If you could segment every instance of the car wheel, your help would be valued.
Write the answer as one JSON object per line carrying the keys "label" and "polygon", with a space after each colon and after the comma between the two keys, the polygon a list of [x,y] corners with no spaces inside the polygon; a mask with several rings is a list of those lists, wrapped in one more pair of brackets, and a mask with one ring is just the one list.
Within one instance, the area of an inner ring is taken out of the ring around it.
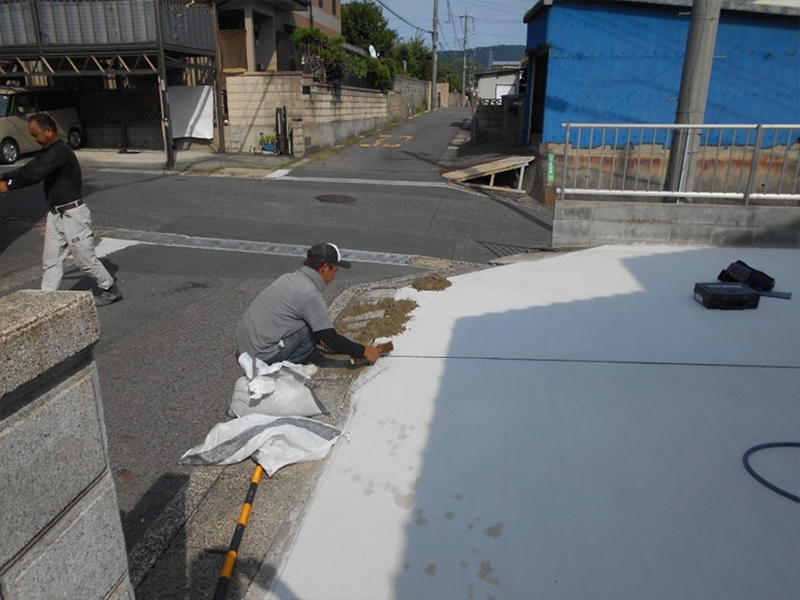
{"label": "car wheel", "polygon": [[7,137],[0,145],[0,158],[4,164],[14,164],[17,160],[19,156],[19,147],[15,140]]}
{"label": "car wheel", "polygon": [[81,147],[82,143],[82,135],[79,129],[74,128],[69,131],[67,141],[68,145],[73,149],[77,149]]}

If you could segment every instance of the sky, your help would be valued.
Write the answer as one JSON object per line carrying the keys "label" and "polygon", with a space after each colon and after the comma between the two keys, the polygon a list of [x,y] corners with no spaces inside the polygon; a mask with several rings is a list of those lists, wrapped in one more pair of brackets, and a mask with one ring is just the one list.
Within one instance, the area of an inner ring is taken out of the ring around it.
{"label": "sky", "polygon": [[[467,38],[467,48],[484,47],[496,45],[524,45],[526,40],[526,27],[523,21],[523,16],[534,4],[534,0],[439,0],[439,28],[440,50],[463,50],[464,26],[462,15],[470,15],[470,20]],[[430,46],[433,15],[433,0],[383,0],[375,2],[390,7],[393,12],[425,32],[419,31],[382,7],[383,14],[387,18],[390,28],[396,30],[404,41],[412,38],[418,33],[422,35],[428,46]]]}

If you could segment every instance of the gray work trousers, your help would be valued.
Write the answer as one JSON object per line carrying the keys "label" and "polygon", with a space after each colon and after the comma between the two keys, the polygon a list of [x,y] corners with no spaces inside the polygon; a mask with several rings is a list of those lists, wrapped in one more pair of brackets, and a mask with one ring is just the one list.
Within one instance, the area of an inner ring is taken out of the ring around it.
{"label": "gray work trousers", "polygon": [[114,283],[114,279],[96,256],[93,235],[91,228],[91,213],[88,207],[84,204],[59,214],[48,213],[43,254],[43,275],[41,287],[42,291],[55,291],[59,289],[63,275],[63,264],[70,250],[76,265],[86,274],[93,278],[101,289],[109,289]]}
{"label": "gray work trousers", "polygon": [[305,364],[314,352],[315,348],[315,343],[313,342],[310,328],[307,325],[296,332],[282,339],[277,353],[265,359],[263,355],[255,355],[269,365],[275,364],[279,362],[286,361],[298,364]]}

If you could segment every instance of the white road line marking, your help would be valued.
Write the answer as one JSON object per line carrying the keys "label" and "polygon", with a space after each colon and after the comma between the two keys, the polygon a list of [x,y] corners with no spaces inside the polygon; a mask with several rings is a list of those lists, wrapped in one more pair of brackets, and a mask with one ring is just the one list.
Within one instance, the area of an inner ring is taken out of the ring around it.
{"label": "white road line marking", "polygon": [[[104,240],[109,238],[108,253],[139,243],[166,247],[239,252],[304,257],[308,248],[303,245],[230,239],[226,238],[207,238],[160,232],[152,232],[120,229],[103,232]],[[341,249],[343,258],[351,261],[383,264],[410,265],[414,259],[414,255],[362,250]]]}
{"label": "white road line marking", "polygon": [[396,180],[380,180],[358,179],[320,177],[307,177],[285,176],[280,178],[283,181],[311,182],[320,183],[335,183],[365,185],[371,185],[405,187],[447,188],[447,183],[441,182],[402,181]]}
{"label": "white road line marking", "polygon": [[101,258],[107,256],[116,251],[132,246],[141,244],[145,242],[131,240],[115,239],[103,237],[99,243],[95,246],[95,252],[98,258]]}
{"label": "white road line marking", "polygon": [[291,169],[277,169],[266,176],[267,179],[283,178],[291,172]]}

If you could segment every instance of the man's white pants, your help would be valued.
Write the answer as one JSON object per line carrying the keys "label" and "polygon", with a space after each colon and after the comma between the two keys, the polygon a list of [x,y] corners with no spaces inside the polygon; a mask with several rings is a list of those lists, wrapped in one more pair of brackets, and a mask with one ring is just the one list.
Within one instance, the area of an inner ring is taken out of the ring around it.
{"label": "man's white pants", "polygon": [[110,288],[114,282],[113,278],[95,255],[94,239],[91,227],[91,212],[85,204],[59,214],[49,213],[47,218],[43,256],[43,275],[41,289],[45,291],[55,291],[59,289],[63,274],[63,264],[70,250],[76,265],[85,273],[94,279],[102,290]]}

